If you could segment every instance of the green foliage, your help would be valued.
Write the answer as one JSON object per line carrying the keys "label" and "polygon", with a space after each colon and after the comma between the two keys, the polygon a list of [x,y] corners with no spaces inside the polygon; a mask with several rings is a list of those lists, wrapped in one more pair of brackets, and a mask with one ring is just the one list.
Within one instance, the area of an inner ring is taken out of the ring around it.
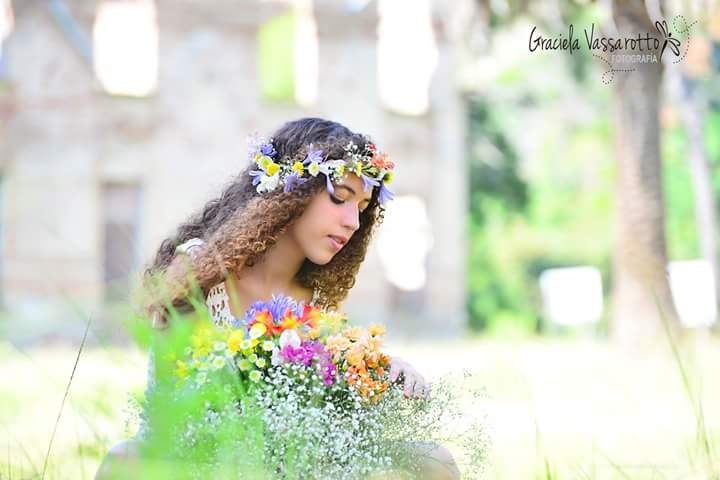
{"label": "green foliage", "polygon": [[296,18],[294,12],[287,12],[270,20],[260,27],[258,33],[258,69],[263,98],[269,101],[291,103],[295,102],[295,57],[294,53]]}

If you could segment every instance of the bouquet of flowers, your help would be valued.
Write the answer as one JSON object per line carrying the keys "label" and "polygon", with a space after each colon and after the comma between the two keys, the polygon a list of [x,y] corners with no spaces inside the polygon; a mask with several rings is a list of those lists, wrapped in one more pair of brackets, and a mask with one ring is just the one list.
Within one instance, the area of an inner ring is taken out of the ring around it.
{"label": "bouquet of flowers", "polygon": [[315,478],[367,478],[373,475],[407,475],[412,479],[420,450],[413,447],[413,440],[428,440],[419,425],[427,427],[446,413],[450,399],[439,392],[438,418],[433,417],[432,401],[408,401],[389,379],[390,358],[382,351],[385,329],[379,324],[364,328],[347,326],[344,315],[300,303],[286,296],[274,296],[270,302],[257,302],[228,329],[218,329],[202,318],[181,334],[182,342],[171,342],[161,355],[164,367],[159,369],[158,384],[147,400],[146,415],[149,425],[147,457],[172,461],[174,478],[178,478],[177,466],[182,465],[180,472],[190,478]]}

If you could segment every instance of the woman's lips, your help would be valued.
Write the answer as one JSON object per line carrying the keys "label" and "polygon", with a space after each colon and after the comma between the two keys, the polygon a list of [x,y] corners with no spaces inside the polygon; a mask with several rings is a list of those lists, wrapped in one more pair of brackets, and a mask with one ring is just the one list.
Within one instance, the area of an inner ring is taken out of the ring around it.
{"label": "woman's lips", "polygon": [[344,245],[345,244],[344,239],[331,235],[328,236],[330,243],[334,250],[339,251]]}

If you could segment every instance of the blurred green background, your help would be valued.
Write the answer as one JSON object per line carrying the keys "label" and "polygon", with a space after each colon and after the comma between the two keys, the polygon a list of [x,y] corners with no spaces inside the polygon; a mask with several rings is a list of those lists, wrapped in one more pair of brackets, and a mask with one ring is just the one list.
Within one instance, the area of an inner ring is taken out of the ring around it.
{"label": "blurred green background", "polygon": [[[718,239],[717,203],[720,193],[720,8],[717,2],[586,2],[357,0],[275,1],[0,0],[0,147],[2,208],[0,401],[0,478],[86,478],[90,479],[108,447],[134,434],[138,424],[129,407],[143,393],[148,352],[134,345],[122,326],[133,284],[163,238],[219,190],[245,157],[241,138],[256,129],[264,133],[295,117],[319,115],[335,119],[374,136],[406,173],[396,181],[401,206],[389,213],[346,306],[357,322],[384,321],[391,331],[388,351],[404,357],[430,378],[467,368],[488,391],[488,400],[467,410],[487,417],[492,442],[486,478],[719,478],[720,391],[712,380],[717,369]],[[583,30],[593,24],[604,35],[660,34],[653,22],[664,17],[680,43],[678,55],[666,50],[659,63],[630,65],[636,70],[607,76],[608,65],[584,44]],[[542,275],[580,266],[599,276],[600,287],[583,284],[587,276],[543,292]],[[581,49],[528,49],[533,26],[548,39],[567,38],[571,23]],[[665,270],[673,263],[699,268],[674,280]],[[86,321],[92,320],[88,339],[74,367]],[[548,294],[565,313],[564,322],[553,317]]]}

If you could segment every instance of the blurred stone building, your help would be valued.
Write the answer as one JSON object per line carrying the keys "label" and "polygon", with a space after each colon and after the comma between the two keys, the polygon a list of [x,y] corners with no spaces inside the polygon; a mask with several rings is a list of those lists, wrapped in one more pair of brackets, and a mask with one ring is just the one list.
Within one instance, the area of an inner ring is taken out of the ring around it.
{"label": "blurred stone building", "polygon": [[358,322],[383,321],[396,336],[457,335],[465,325],[465,250],[464,111],[454,75],[456,59],[452,31],[452,12],[419,0],[280,2],[208,0],[72,0],[0,0],[5,36],[0,27],[0,108],[1,222],[0,288],[5,313],[0,327],[14,339],[77,335],[89,315],[96,319],[95,332],[116,333],[121,327],[107,313],[109,305],[127,300],[129,285],[175,227],[212,197],[246,164],[246,135],[254,131],[267,134],[287,120],[305,116],[326,116],[372,136],[397,163],[396,195],[345,307]]}

